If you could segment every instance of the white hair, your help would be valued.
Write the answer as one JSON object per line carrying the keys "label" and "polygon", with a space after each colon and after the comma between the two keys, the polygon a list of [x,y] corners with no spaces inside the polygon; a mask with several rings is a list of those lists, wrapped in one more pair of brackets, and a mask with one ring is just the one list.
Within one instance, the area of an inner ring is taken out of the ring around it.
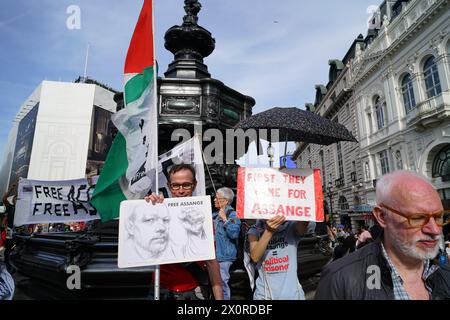
{"label": "white hair", "polygon": [[223,188],[218,189],[216,193],[218,194],[220,193],[223,197],[224,198],[231,204],[234,198],[234,193],[232,189],[225,187],[221,187]]}
{"label": "white hair", "polygon": [[404,170],[400,170],[390,173],[386,174],[379,179],[376,184],[376,201],[378,205],[384,203],[388,199],[392,198],[393,189],[398,183],[402,181],[402,177],[406,176],[413,177],[417,178],[431,185],[427,178],[417,172]]}
{"label": "white hair", "polygon": [[[418,260],[432,259],[436,257],[439,252],[440,247],[440,243],[442,243],[442,234],[438,235],[416,236],[408,241],[400,237],[398,233],[394,232],[391,235],[391,243],[403,256],[412,258]],[[433,248],[429,248],[423,251],[419,251],[416,246],[416,243],[420,240],[437,240],[438,244]]]}

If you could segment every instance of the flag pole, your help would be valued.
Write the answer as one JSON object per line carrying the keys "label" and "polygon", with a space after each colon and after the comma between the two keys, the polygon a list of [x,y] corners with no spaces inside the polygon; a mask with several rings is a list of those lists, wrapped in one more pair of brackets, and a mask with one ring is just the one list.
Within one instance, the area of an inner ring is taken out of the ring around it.
{"label": "flag pole", "polygon": [[[154,14],[153,1],[151,2],[152,8],[152,30],[153,52],[153,64],[154,68],[153,77],[153,83],[155,87],[154,90],[155,94],[154,95],[154,115],[156,119],[156,132],[157,136],[156,143],[156,152],[154,156],[156,161],[155,162],[156,166],[155,173],[155,189],[157,194],[159,194],[159,183],[158,174],[159,170],[158,153],[159,153],[158,148],[159,135],[158,112],[158,91],[157,76],[158,70],[156,62],[156,55],[154,41]],[[155,268],[154,293],[154,300],[160,300],[160,265],[156,265]]]}

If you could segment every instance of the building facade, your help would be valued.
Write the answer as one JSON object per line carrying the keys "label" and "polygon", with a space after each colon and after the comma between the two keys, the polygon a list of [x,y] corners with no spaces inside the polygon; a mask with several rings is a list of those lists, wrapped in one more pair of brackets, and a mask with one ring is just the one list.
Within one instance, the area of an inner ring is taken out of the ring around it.
{"label": "building facade", "polygon": [[116,104],[114,98],[116,91],[89,79],[83,82],[71,83],[63,82],[43,81],[21,107],[14,121],[4,155],[3,165],[1,170],[2,194],[21,177],[39,180],[62,180],[82,178],[88,175],[97,174],[105,159],[111,142],[110,117],[116,110]]}
{"label": "building facade", "polygon": [[[384,174],[400,169],[416,171],[426,176],[439,191],[445,207],[450,207],[450,90],[450,6],[448,0],[385,0],[372,18],[366,37],[359,35],[342,61],[330,61],[330,83],[326,86],[316,86],[316,102],[312,105],[306,105],[307,109],[345,125],[358,140],[359,144],[343,142],[326,147],[299,143],[295,155],[300,167],[312,166],[321,169],[324,182],[324,192],[328,208],[332,210],[336,222],[349,226],[355,231],[363,224],[373,225],[372,209],[376,202],[375,195],[376,181]],[[337,79],[333,78],[334,69],[338,71]]]}
{"label": "building facade", "polygon": [[[359,156],[359,144],[352,142],[340,142],[327,146],[313,144],[299,143],[293,157],[297,159],[297,167],[320,168],[322,175],[322,188],[324,193],[325,207],[332,213],[331,218],[333,222],[357,229],[359,219],[363,219],[363,215],[353,213],[363,207],[361,202],[362,178],[361,162]],[[314,104],[306,104],[306,109],[344,125],[358,139],[357,121],[352,90],[349,86],[349,77],[347,64],[364,45],[363,39],[357,38],[342,60],[329,60],[329,77],[327,85],[315,85],[316,95]]]}
{"label": "building facade", "polygon": [[376,181],[384,174],[401,169],[417,171],[427,177],[440,192],[444,205],[448,206],[450,197],[450,156],[450,114],[450,93],[449,89],[450,77],[450,8],[449,1],[439,0],[385,1],[384,15],[374,16],[375,34],[363,52],[350,63],[351,85],[354,92],[359,131],[361,160],[363,168],[363,192],[368,204],[374,205]]}

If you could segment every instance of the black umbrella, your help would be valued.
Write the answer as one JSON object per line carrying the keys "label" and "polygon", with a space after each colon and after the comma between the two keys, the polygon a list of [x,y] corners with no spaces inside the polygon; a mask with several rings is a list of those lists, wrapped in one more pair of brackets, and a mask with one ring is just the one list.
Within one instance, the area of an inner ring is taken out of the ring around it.
{"label": "black umbrella", "polygon": [[299,109],[294,107],[286,108],[275,107],[263,112],[259,113],[239,122],[234,129],[279,129],[279,136],[286,141],[299,141],[316,144],[327,145],[341,141],[348,141],[357,142],[351,132],[347,130],[345,126],[318,115],[312,112]]}

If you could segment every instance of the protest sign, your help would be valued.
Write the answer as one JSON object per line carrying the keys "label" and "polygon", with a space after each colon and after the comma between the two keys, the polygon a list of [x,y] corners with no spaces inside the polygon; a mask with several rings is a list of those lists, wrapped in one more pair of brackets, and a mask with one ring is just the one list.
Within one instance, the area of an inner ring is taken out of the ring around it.
{"label": "protest sign", "polygon": [[95,208],[89,203],[96,183],[97,177],[86,179],[82,179],[58,181],[48,181],[30,180],[21,178],[19,181],[18,194],[18,199],[16,205],[14,225],[18,226],[26,224],[49,223],[59,223],[100,219]]}
{"label": "protest sign", "polygon": [[277,215],[281,215],[285,216],[287,220],[302,221],[315,221],[319,222],[324,220],[323,201],[322,185],[319,169],[286,169],[282,170],[267,168],[239,168],[238,175],[237,209],[238,217],[248,219],[269,219]]}
{"label": "protest sign", "polygon": [[211,207],[211,201],[209,195],[200,197],[165,198],[163,203],[157,204],[148,203],[144,200],[134,200],[122,201],[120,208],[119,231],[118,268],[158,265],[170,263],[210,260],[215,258],[214,240]]}

